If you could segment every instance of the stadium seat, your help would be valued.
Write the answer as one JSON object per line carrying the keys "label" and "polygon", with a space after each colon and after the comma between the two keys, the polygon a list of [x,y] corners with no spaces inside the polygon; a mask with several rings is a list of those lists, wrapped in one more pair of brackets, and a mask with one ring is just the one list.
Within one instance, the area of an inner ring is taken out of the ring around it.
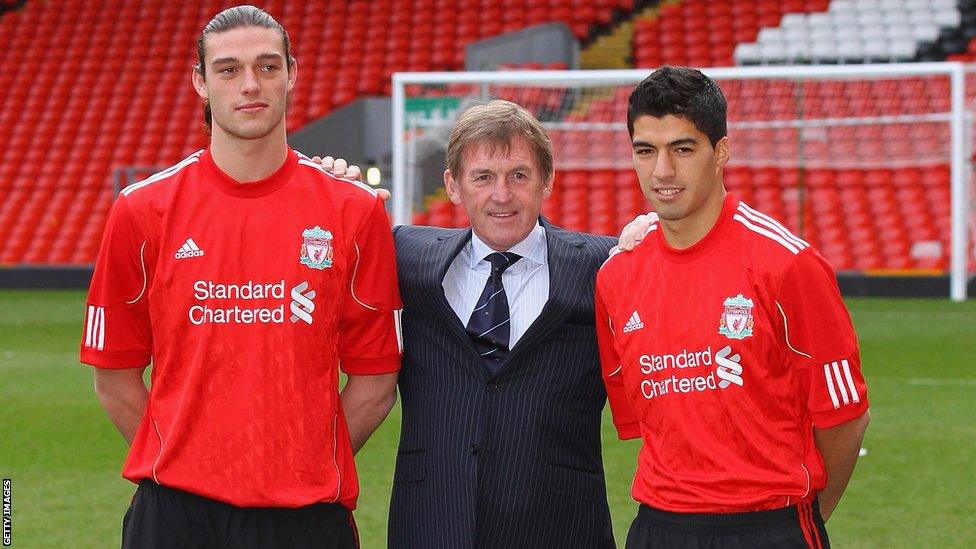
{"label": "stadium seat", "polygon": [[[197,34],[210,17],[228,4],[217,0],[139,0],[112,3],[112,9],[96,9],[72,0],[29,1],[22,9],[0,15],[0,45],[8,54],[0,63],[0,84],[8,91],[0,115],[0,190],[6,185],[53,188],[64,184],[64,174],[44,166],[48,148],[63,134],[73,139],[57,141],[56,151],[86,170],[71,180],[75,200],[85,215],[75,214],[71,223],[58,230],[37,228],[34,233],[0,244],[0,262],[51,261],[93,262],[110,195],[113,170],[127,166],[166,167],[205,145],[207,137],[199,131],[199,99],[187,82],[185,69],[195,63]],[[633,11],[633,0],[580,1],[571,4],[558,0],[469,0],[354,0],[330,3],[326,14],[319,4],[280,0],[263,5],[289,30],[303,74],[292,96],[295,107],[287,117],[290,131],[364,95],[390,94],[390,74],[402,70],[457,70],[464,66],[465,46],[471,41],[545,22],[561,21],[571,26],[578,39],[588,39],[595,26],[612,24],[616,13]],[[38,72],[26,80],[19,68],[43,63],[53,69]],[[554,113],[561,104],[561,97],[550,97],[545,107]],[[363,29],[382,28],[383,32],[364,40]],[[462,219],[452,210],[442,215],[455,221]],[[8,168],[16,157],[19,166]]]}
{"label": "stadium seat", "polygon": [[[966,48],[966,42],[976,37],[976,26],[968,34],[959,28],[963,21],[962,5],[943,0],[931,3],[908,2],[904,0],[886,0],[878,2],[850,2],[846,0],[836,0],[821,8],[827,10],[819,13],[788,13],[778,22],[762,26],[755,38],[744,35],[737,36],[736,51],[741,52],[734,60],[741,64],[794,62],[799,59],[830,63],[841,62],[928,60],[944,59],[946,55],[960,55]],[[783,44],[789,50],[778,56],[773,54],[778,44]],[[757,44],[755,49],[746,44]],[[976,12],[972,21],[976,25]]]}
{"label": "stadium seat", "polygon": [[[53,0],[31,3],[14,17],[0,16],[0,45],[13,54],[0,62],[0,80],[9,91],[8,102],[23,108],[0,110],[0,193],[5,193],[0,218],[0,262],[63,261],[86,263],[93,259],[111,197],[111,173],[123,166],[165,167],[206,144],[199,127],[199,100],[186,84],[184,69],[195,61],[194,39],[207,16],[223,6],[216,0],[202,2],[145,0],[123,3],[109,16],[81,8],[81,3]],[[941,129],[934,122],[855,131],[844,127],[806,129],[802,139],[796,129],[736,129],[735,120],[788,121],[802,112],[804,118],[836,118],[896,114],[925,114],[948,111],[947,83],[918,80],[891,87],[835,82],[775,82],[727,87],[736,164],[727,169],[728,188],[754,206],[782,219],[822,247],[837,269],[945,264],[946,257],[913,257],[913,237],[942,242],[947,233],[950,204],[947,165],[889,168],[891,158],[919,158]],[[463,66],[465,46],[473,40],[545,21],[565,21],[579,38],[590,38],[593,26],[606,25],[634,9],[633,1],[481,0],[354,0],[337,4],[327,17],[312,4],[280,0],[268,6],[289,29],[304,71],[288,121],[292,130],[363,95],[389,93],[389,75],[398,70],[455,70]],[[634,63],[641,68],[673,63],[713,66],[740,64],[916,59],[922,40],[939,40],[943,29],[965,24],[967,12],[948,0],[884,0],[736,1],[682,0],[642,12],[634,22]],[[556,192],[545,208],[548,216],[570,228],[613,234],[646,205],[631,168],[617,166],[592,171],[558,170]],[[617,123],[625,118],[626,89],[589,98],[583,107],[565,92],[507,86],[494,92],[530,106],[536,115],[554,121]],[[553,133],[557,158],[627,158],[627,140],[608,140],[593,132],[558,137]],[[455,226],[467,223],[463,212],[441,196],[413,218],[424,223]],[[63,71],[40,74],[28,85],[13,85],[21,64],[42,62],[61,65]],[[69,171],[44,162],[48,149],[60,150],[73,161]],[[836,167],[831,162],[849,157],[877,169]],[[114,34],[117,18],[137,22],[125,36]],[[446,86],[426,93],[450,97],[469,88]],[[961,54],[976,60],[976,42],[962,42]],[[381,36],[362,40],[362,28],[383,27]],[[802,143],[805,167],[789,167]],[[131,58],[140,60],[140,71],[125,70]],[[98,78],[99,70],[112,71],[116,79]],[[908,231],[896,227],[899,218]]]}

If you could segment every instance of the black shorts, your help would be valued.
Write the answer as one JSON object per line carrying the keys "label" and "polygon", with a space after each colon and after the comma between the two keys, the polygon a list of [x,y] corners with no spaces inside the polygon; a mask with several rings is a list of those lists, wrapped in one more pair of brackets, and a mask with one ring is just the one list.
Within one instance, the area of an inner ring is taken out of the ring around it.
{"label": "black shorts", "polygon": [[358,534],[350,510],[339,504],[319,503],[299,508],[242,508],[157,484],[146,479],[142,479],[123,521],[122,547],[126,549],[239,548],[301,548],[358,549]]}
{"label": "black shorts", "polygon": [[818,503],[816,501],[774,510],[726,514],[691,514],[667,512],[641,505],[628,533],[626,544],[626,549],[720,547],[724,549],[753,548],[829,548],[830,546]]}

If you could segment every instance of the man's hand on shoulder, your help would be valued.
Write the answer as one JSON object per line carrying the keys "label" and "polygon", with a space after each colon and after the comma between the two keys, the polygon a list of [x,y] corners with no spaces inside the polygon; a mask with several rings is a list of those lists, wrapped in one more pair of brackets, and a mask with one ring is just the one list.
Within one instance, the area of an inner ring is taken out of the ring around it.
{"label": "man's hand on shoulder", "polygon": [[[319,165],[333,176],[358,181],[362,181],[362,171],[358,165],[350,164],[344,159],[331,156],[322,157],[314,156],[310,159]],[[384,201],[388,201],[392,195],[387,189],[377,188],[376,190],[380,198]]]}
{"label": "man's hand on shoulder", "polygon": [[339,158],[335,158],[331,155],[324,157],[314,156],[310,159],[315,163],[318,164],[326,171],[336,177],[350,179],[358,181],[362,181],[362,172],[358,165],[350,165],[345,159]]}
{"label": "man's hand on shoulder", "polygon": [[639,215],[624,227],[619,237],[617,246],[611,249],[610,255],[621,252],[631,251],[640,243],[647,234],[652,223],[658,220],[658,216],[654,211],[648,213]]}

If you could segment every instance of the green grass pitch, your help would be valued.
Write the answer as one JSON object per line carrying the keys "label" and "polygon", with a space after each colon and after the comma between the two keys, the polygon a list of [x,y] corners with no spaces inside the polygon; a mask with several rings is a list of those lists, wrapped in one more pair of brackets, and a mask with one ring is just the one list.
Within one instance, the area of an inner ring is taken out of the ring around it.
{"label": "green grass pitch", "polygon": [[[850,299],[849,303],[860,338],[863,364],[869,385],[872,420],[864,445],[869,453],[862,457],[846,495],[828,526],[835,547],[976,547],[976,319],[976,301],[956,305],[945,300]],[[94,398],[90,368],[78,364],[78,343],[82,330],[84,293],[77,291],[0,291],[0,476],[12,479],[13,547],[118,547],[121,518],[135,487],[118,476],[127,447]],[[399,424],[399,410],[395,410],[358,456],[362,494],[356,516],[365,549],[385,547],[385,523]],[[604,447],[609,494],[617,540],[621,545],[637,506],[628,496],[637,445],[617,441],[605,416]]]}

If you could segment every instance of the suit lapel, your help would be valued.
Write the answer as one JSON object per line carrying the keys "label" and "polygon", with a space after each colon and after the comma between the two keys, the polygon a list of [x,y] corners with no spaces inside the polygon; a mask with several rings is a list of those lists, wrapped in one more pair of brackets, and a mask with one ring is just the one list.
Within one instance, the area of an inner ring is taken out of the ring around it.
{"label": "suit lapel", "polygon": [[578,296],[575,295],[572,285],[567,282],[580,267],[584,242],[579,236],[552,225],[543,219],[542,223],[546,231],[549,271],[549,299],[540,314],[519,340],[504,362],[500,371],[504,371],[509,363],[527,348],[531,348],[557,328],[572,310]]}
{"label": "suit lapel", "polygon": [[[471,353],[476,360],[475,363],[483,369],[483,361],[460,320],[447,300],[443,288],[443,280],[452,262],[460,253],[462,248],[471,239],[471,228],[446,236],[438,236],[431,241],[423,255],[431,259],[423,265],[424,272],[420,278],[423,282],[423,292],[427,303],[432,304],[435,314]],[[484,372],[479,371],[479,376]]]}

